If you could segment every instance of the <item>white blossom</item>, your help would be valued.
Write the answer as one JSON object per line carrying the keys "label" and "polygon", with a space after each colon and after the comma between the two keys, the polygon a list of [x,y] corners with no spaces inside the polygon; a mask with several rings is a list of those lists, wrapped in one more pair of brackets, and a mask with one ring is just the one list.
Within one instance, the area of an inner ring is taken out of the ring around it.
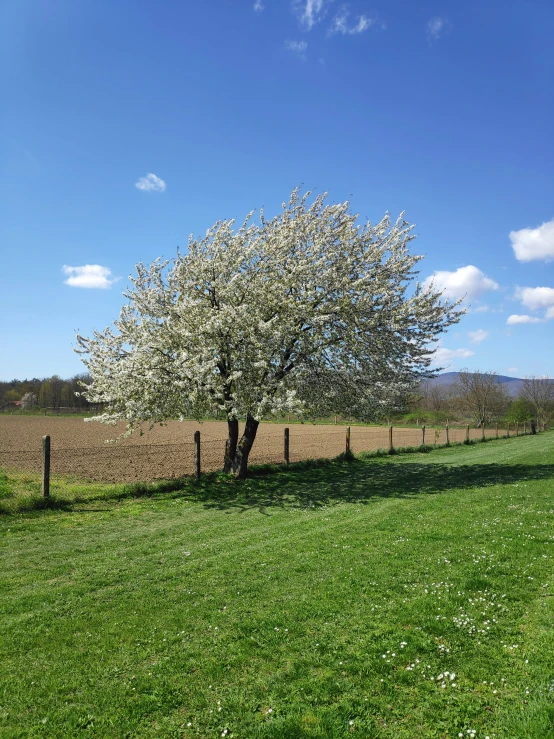
{"label": "white blossom", "polygon": [[[127,301],[114,325],[88,338],[78,336],[79,349],[93,381],[83,393],[90,402],[104,402],[106,411],[95,419],[109,424],[124,419],[130,432],[144,423],[154,424],[175,416],[201,417],[208,412],[222,411],[230,424],[226,468],[237,470],[230,458],[240,455],[243,475],[259,420],[274,413],[317,414],[337,412],[363,418],[379,416],[405,396],[417,380],[428,374],[432,342],[462,315],[456,304],[443,300],[433,287],[422,288],[415,282],[419,257],[408,251],[412,228],[401,216],[393,223],[388,214],[377,224],[356,225],[357,215],[349,213],[349,202],[327,206],[325,193],[308,205],[309,192],[301,196],[296,188],[278,216],[267,220],[262,209],[258,225],[253,223],[251,212],[236,231],[233,220],[217,222],[201,239],[190,237],[187,252],[170,261],[155,260],[149,267],[139,263]],[[238,417],[247,417],[247,434],[238,441]]]}

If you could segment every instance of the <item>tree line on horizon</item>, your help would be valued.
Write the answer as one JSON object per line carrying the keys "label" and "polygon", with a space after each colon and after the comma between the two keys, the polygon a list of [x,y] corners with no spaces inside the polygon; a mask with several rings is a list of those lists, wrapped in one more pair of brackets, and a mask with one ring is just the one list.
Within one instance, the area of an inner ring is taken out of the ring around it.
{"label": "tree line on horizon", "polygon": [[519,393],[516,397],[511,397],[495,371],[472,372],[463,370],[458,373],[458,379],[450,385],[442,385],[429,380],[423,382],[409,400],[409,412],[403,418],[407,421],[425,423],[443,423],[449,420],[461,422],[469,421],[479,427],[496,423],[524,423],[534,419],[542,429],[547,427],[554,416],[554,379],[532,376],[525,378]]}
{"label": "tree line on horizon", "polygon": [[[497,422],[522,423],[535,419],[542,428],[547,427],[554,416],[554,379],[531,377],[525,378],[520,393],[515,398],[511,397],[495,372],[471,372],[462,369],[456,382],[447,386],[428,380],[421,383],[416,391],[406,400],[404,414],[396,414],[396,420],[421,423],[470,422],[476,426],[489,425]],[[14,409],[25,396],[32,395],[34,399],[26,408],[49,409],[58,410],[64,408],[85,412],[98,410],[98,405],[89,402],[81,393],[83,384],[91,383],[91,376],[83,372],[66,379],[56,375],[44,378],[4,381],[0,381],[0,410]]]}
{"label": "tree line on horizon", "polygon": [[96,408],[96,404],[91,404],[80,394],[82,390],[82,383],[90,382],[90,376],[84,372],[65,379],[56,374],[45,378],[36,378],[20,380],[16,379],[9,381],[0,381],[0,410],[12,409],[27,396],[26,410],[34,407],[58,410],[64,408],[85,412]]}

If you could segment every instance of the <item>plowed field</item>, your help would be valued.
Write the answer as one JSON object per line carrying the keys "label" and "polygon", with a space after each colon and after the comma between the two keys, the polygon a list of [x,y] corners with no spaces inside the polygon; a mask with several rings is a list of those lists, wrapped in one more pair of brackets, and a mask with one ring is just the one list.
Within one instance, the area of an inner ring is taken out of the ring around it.
{"label": "plowed field", "polygon": [[[42,462],[41,444],[43,435],[50,435],[52,474],[72,475],[79,478],[109,482],[147,481],[194,474],[194,431],[201,430],[202,469],[206,471],[221,469],[227,431],[227,423],[211,421],[200,424],[192,421],[171,421],[164,425],[110,444],[105,441],[124,432],[124,425],[107,426],[94,422],[86,422],[81,418],[64,418],[33,416],[0,416],[0,467],[39,473]],[[346,426],[336,425],[290,424],[290,460],[295,461],[336,456],[345,450]],[[261,423],[250,458],[252,464],[283,461],[283,434],[286,424]],[[388,429],[384,427],[351,426],[351,446],[353,453],[389,447]],[[398,447],[419,445],[422,439],[421,429],[394,428],[393,444]],[[446,443],[444,428],[436,437],[434,429],[427,429],[426,443]],[[462,441],[465,436],[465,428],[450,428],[450,441]],[[480,437],[482,432],[472,428],[471,438]],[[489,430],[486,435],[495,435],[495,430]]]}

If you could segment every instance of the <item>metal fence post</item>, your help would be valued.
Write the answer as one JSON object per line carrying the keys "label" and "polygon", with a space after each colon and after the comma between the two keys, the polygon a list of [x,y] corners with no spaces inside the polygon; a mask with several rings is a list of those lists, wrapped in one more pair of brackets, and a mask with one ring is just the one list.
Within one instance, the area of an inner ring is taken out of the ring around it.
{"label": "metal fence post", "polygon": [[346,430],[346,453],[348,456],[351,452],[351,428],[349,425]]}
{"label": "metal fence post", "polygon": [[195,454],[195,477],[198,481],[200,479],[201,471],[201,452],[200,431],[198,430],[194,432]]}
{"label": "metal fence post", "polygon": [[48,498],[50,494],[50,435],[45,435],[42,440],[43,452],[43,465],[42,488],[42,493],[45,498]]}
{"label": "metal fence post", "polygon": [[470,439],[470,427],[468,423],[466,426],[466,443],[469,443]]}
{"label": "metal fence post", "polygon": [[519,436],[519,424],[516,420],[515,426],[516,436]]}
{"label": "metal fence post", "polygon": [[284,458],[287,465],[290,463],[290,454],[289,456],[290,444],[289,429],[288,427],[284,429]]}

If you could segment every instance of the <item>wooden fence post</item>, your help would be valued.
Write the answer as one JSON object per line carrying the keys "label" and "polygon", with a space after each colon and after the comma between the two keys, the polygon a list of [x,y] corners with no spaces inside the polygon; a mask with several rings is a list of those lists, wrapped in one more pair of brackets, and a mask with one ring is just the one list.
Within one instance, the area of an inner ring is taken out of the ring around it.
{"label": "wooden fence post", "polygon": [[469,443],[470,439],[470,427],[468,423],[466,426],[466,443]]}
{"label": "wooden fence post", "polygon": [[515,426],[516,436],[519,436],[519,424],[516,420]]}
{"label": "wooden fence post", "polygon": [[351,450],[351,428],[349,425],[346,430],[346,454],[350,456]]}
{"label": "wooden fence post", "polygon": [[485,437],[485,425],[483,422],[482,427],[482,438],[484,441]]}
{"label": "wooden fence post", "polygon": [[508,423],[507,426],[507,436],[509,439],[510,435],[510,423]]}
{"label": "wooden fence post", "polygon": [[425,444],[425,428],[426,430],[425,423],[422,427],[422,439],[421,443],[423,447]]}
{"label": "wooden fence post", "polygon": [[449,425],[447,421],[445,428],[446,436],[446,445],[448,446],[450,442],[449,441]]}
{"label": "wooden fence post", "polygon": [[48,498],[50,494],[50,435],[45,435],[42,440],[43,452],[43,465],[42,488],[42,493],[45,498]]}
{"label": "wooden fence post", "polygon": [[390,424],[388,429],[389,435],[389,452],[392,452],[394,447],[393,446],[393,428],[392,424]]}
{"label": "wooden fence post", "polygon": [[200,479],[201,471],[201,450],[200,431],[198,430],[194,432],[195,454],[195,477],[198,481]]}
{"label": "wooden fence post", "polygon": [[284,458],[287,465],[290,463],[290,454],[289,456],[290,444],[289,429],[288,427],[284,429]]}

